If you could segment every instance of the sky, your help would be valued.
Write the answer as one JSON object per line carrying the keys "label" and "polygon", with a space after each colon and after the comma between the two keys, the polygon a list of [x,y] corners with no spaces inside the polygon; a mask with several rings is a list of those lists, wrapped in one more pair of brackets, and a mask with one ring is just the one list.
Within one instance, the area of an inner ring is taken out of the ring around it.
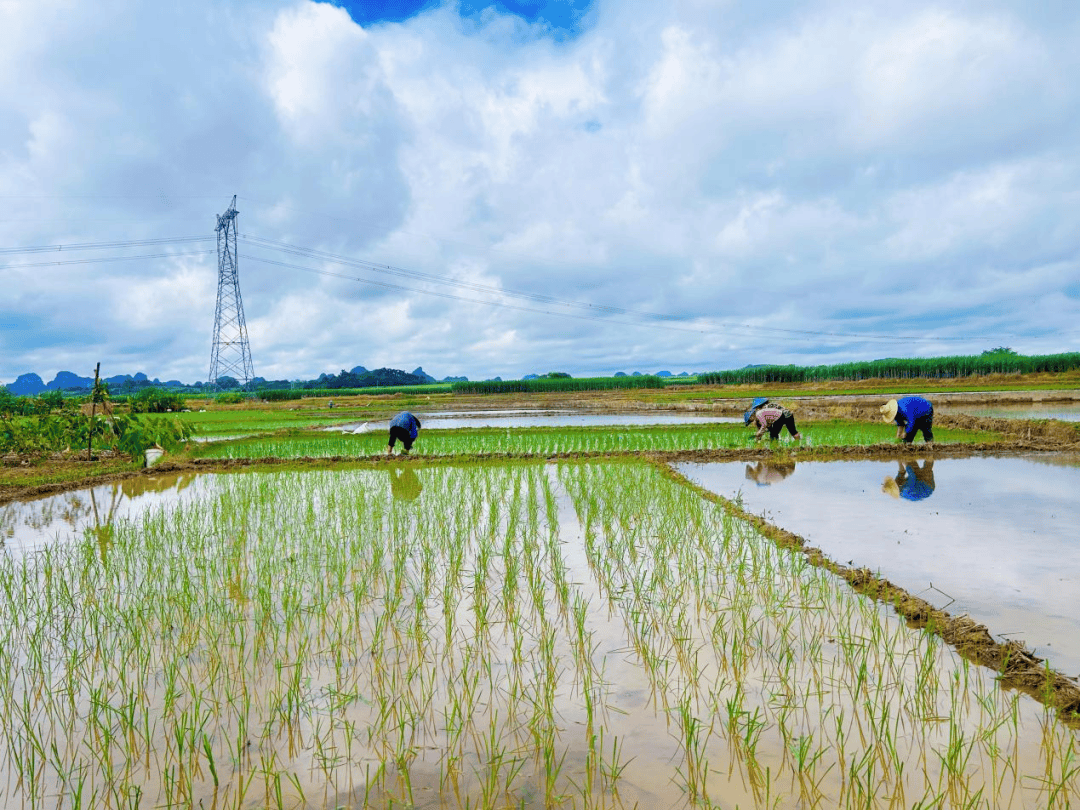
{"label": "sky", "polygon": [[583,0],[320,2],[309,0],[94,0],[0,0],[0,384],[27,373],[128,374],[195,382],[208,376],[218,287],[217,218],[237,195],[238,272],[254,374],[269,379],[308,379],[360,365],[480,379],[560,371],[578,376],[640,371],[696,372],[765,363],[821,364],[880,358],[974,354],[1003,345],[1027,355],[1079,350],[1080,331],[1080,7],[1071,2],[810,0],[750,3],[733,0]]}

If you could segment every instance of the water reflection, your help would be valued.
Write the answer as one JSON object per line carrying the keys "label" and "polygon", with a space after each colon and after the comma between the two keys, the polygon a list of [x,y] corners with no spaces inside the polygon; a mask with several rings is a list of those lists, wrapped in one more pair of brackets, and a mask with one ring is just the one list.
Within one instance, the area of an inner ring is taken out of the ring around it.
{"label": "water reflection", "polygon": [[924,500],[932,495],[936,487],[933,469],[934,459],[927,459],[923,461],[917,460],[907,464],[897,461],[898,471],[895,476],[887,476],[882,485],[882,491],[894,498],[901,498],[912,501]]}
{"label": "water reflection", "polygon": [[393,467],[390,471],[390,483],[392,496],[396,499],[407,501],[412,501],[419,497],[423,487],[415,473],[410,466]]}
{"label": "water reflection", "polygon": [[782,481],[793,473],[796,465],[794,461],[784,462],[759,462],[755,464],[747,464],[745,470],[745,479],[754,481],[759,486],[769,486]]}
{"label": "water reflection", "polygon": [[112,542],[112,525],[117,518],[138,510],[147,497],[168,492],[174,496],[192,485],[197,476],[191,472],[136,476],[89,489],[67,492],[26,501],[18,501],[0,505],[0,546],[10,551],[26,551],[41,545],[46,541],[74,535],[86,530],[91,532],[98,543],[101,556],[105,560]]}

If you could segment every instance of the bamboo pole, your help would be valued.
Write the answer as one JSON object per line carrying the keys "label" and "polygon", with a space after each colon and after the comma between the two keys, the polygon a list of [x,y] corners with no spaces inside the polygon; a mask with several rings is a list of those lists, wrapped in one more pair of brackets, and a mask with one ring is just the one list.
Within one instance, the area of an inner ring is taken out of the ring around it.
{"label": "bamboo pole", "polygon": [[91,410],[88,434],[88,461],[92,461],[92,439],[93,427],[96,411],[96,395],[99,382],[100,362],[98,362],[95,369],[94,385],[91,395]]}

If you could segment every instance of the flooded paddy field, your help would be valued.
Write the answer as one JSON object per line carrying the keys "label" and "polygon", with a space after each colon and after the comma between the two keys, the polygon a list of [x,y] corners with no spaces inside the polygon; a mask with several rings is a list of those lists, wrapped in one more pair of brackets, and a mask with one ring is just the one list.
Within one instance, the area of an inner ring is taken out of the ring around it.
{"label": "flooded paddy field", "polygon": [[739,500],[744,509],[802,537],[834,560],[871,569],[902,588],[953,614],[969,614],[999,638],[1020,640],[1059,671],[1075,676],[1080,673],[1080,515],[1075,498],[1080,488],[1080,455],[1051,453],[1025,456],[825,462],[682,464],[675,467],[694,482],[725,497]]}
{"label": "flooded paddy field", "polygon": [[[544,411],[509,410],[505,411],[443,412],[429,414],[417,413],[424,430],[444,430],[462,428],[602,427],[655,425],[668,425],[742,423],[742,419],[737,417],[654,412],[648,413],[587,413],[568,411]],[[353,432],[388,432],[389,419],[372,421],[352,422],[321,428],[326,431]]]}
{"label": "flooded paddy field", "polygon": [[130,510],[0,556],[0,662],[7,677],[0,682],[0,805],[5,807],[404,808],[689,807],[1067,807],[1080,801],[1079,735],[1025,694],[1002,689],[993,672],[967,663],[931,634],[911,629],[889,609],[760,535],[753,527],[646,462],[423,465],[414,461],[379,468],[223,473],[128,497]]}
{"label": "flooded paddy field", "polygon": [[1007,402],[990,404],[982,403],[975,404],[945,403],[935,406],[936,410],[944,415],[963,414],[978,417],[1000,419],[1053,419],[1061,421],[1076,422],[1080,421],[1080,401],[1050,401],[1048,402],[1029,402],[1025,403]]}

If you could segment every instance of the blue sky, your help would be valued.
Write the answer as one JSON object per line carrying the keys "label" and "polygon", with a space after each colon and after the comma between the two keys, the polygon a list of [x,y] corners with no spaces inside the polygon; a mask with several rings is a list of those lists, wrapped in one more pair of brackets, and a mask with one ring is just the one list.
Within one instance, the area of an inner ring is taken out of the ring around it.
{"label": "blue sky", "polygon": [[[540,0],[536,2],[518,2],[514,0],[491,2],[464,0],[455,4],[450,4],[462,18],[482,22],[486,15],[516,16],[531,24],[537,24],[545,30],[543,34],[561,41],[577,37],[586,28],[588,12],[593,4],[587,0]],[[338,0],[325,0],[346,10],[354,21],[362,27],[380,23],[402,23],[428,10],[437,8],[442,4],[437,0],[388,0],[384,2],[342,2]]]}
{"label": "blue sky", "polygon": [[304,379],[358,365],[424,369],[437,377],[719,369],[758,363],[798,363],[970,353],[1005,344],[1025,353],[1076,351],[1080,334],[1080,16],[1073,5],[984,0],[713,2],[336,4],[306,0],[158,3],[141,0],[46,0],[0,6],[0,383],[26,372],[129,373],[196,381],[208,372],[216,290],[215,219],[237,194],[241,286],[256,375]]}

